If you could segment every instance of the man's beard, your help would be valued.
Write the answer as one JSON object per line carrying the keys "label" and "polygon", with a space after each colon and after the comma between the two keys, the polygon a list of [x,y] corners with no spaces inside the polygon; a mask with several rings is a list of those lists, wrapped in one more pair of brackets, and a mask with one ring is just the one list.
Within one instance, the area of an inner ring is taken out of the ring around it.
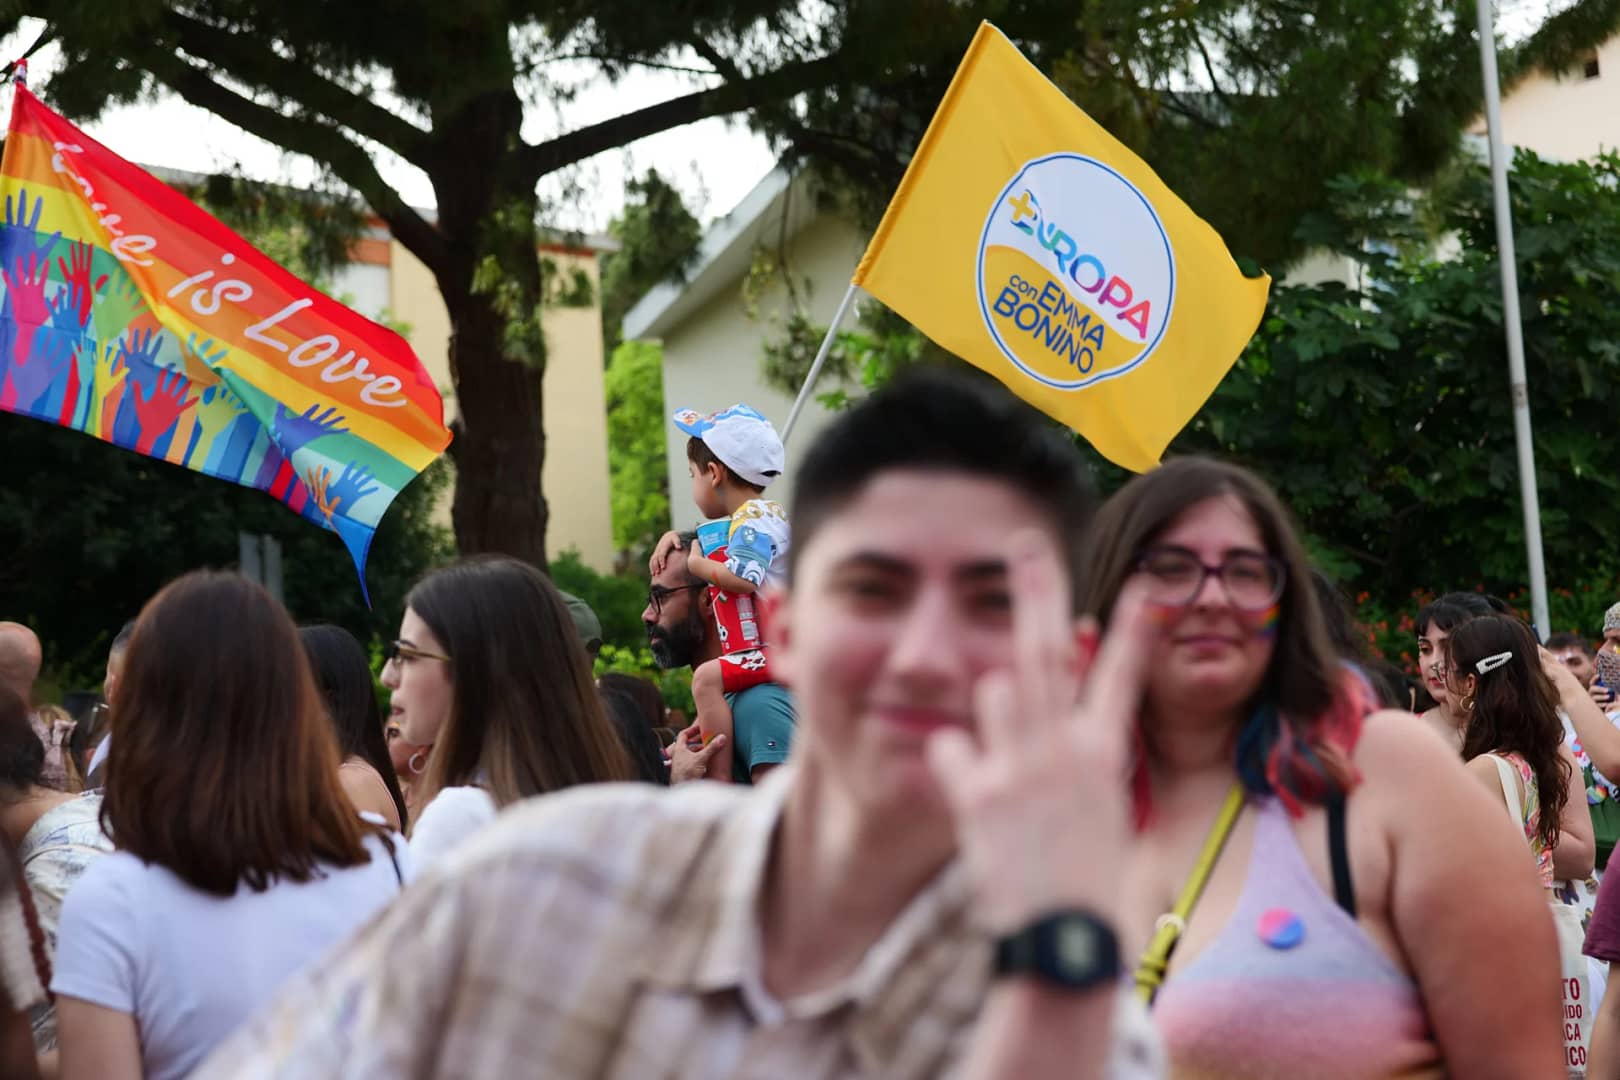
{"label": "man's beard", "polygon": [[693,666],[704,643],[704,629],[701,612],[694,607],[687,618],[671,627],[658,624],[647,624],[646,629],[650,650],[656,663],[660,669],[668,670]]}

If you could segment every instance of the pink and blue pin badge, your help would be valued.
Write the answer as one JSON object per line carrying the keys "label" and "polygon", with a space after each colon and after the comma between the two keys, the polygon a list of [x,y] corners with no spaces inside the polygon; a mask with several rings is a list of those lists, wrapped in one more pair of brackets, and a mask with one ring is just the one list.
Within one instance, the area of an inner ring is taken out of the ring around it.
{"label": "pink and blue pin badge", "polygon": [[1282,950],[1292,949],[1302,943],[1305,935],[1305,927],[1301,918],[1291,910],[1283,908],[1271,908],[1262,913],[1257,924],[1257,932],[1262,941],[1271,948]]}

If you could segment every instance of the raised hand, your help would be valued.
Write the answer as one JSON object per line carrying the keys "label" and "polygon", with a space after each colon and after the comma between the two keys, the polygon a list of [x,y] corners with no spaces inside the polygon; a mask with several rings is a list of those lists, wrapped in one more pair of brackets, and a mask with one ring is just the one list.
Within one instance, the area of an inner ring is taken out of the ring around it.
{"label": "raised hand", "polygon": [[1070,587],[1049,536],[1022,532],[1008,544],[1013,612],[1013,658],[1010,668],[986,673],[975,688],[976,734],[956,728],[941,729],[927,744],[929,763],[952,812],[960,851],[974,891],[975,917],[992,932],[1009,932],[1054,909],[1087,909],[1109,922],[1116,917],[1127,835],[1125,768],[1129,732],[1136,721],[1148,654],[1155,631],[1134,589],[1127,585],[1095,663],[1087,663],[1098,636],[1093,624],[1077,627],[1069,612]]}
{"label": "raised hand", "polygon": [[111,288],[98,297],[92,311],[96,336],[99,342],[109,343],[117,339],[146,309],[146,304],[133,277],[121,267],[114,267]]}
{"label": "raised hand", "polygon": [[337,482],[329,490],[331,507],[335,512],[340,506],[344,516],[353,518],[353,509],[361,499],[379,490],[381,486],[372,482],[375,477],[373,470],[350,460]]}
{"label": "raised hand", "polygon": [[272,425],[272,430],[283,454],[290,459],[295,451],[322,436],[345,433],[349,430],[340,425],[347,417],[337,414],[335,407],[321,412],[319,404],[312,406],[302,414],[289,413],[284,406],[277,403]]}
{"label": "raised hand", "polygon": [[96,298],[107,284],[108,275],[104,274],[92,282],[92,263],[94,250],[89,243],[71,243],[69,260],[58,259],[58,267],[67,286],[67,295],[77,318],[78,326],[82,328],[89,323]]}
{"label": "raised hand", "polygon": [[0,264],[9,265],[16,259],[31,255],[47,259],[61,235],[59,231],[47,237],[41,237],[37,230],[43,207],[43,197],[35,197],[30,208],[27,189],[23,188],[15,196],[7,195],[5,202],[5,225],[0,230]]}
{"label": "raised hand", "polygon": [[139,430],[135,448],[137,452],[150,454],[156,441],[165,433],[183,413],[196,405],[198,399],[194,396],[186,398],[191,382],[179,372],[160,369],[157,377],[149,393],[143,396],[137,388],[133,404]]}
{"label": "raised hand", "polygon": [[65,363],[71,361],[75,354],[75,340],[71,335],[46,328],[43,334],[37,335],[27,356],[19,355],[9,368],[9,389],[0,396],[0,402],[29,412],[47,395],[53,383],[63,372]]}
{"label": "raised hand", "polygon": [[153,387],[162,370],[156,363],[156,357],[161,348],[162,341],[158,331],[149,329],[144,331],[134,330],[120,338],[117,345],[120,361],[127,367],[133,382],[145,389]]}
{"label": "raised hand", "polygon": [[[325,466],[316,466],[306,471],[303,478],[305,486],[310,493],[312,502],[322,517],[326,526],[330,528],[332,516],[335,510],[335,505],[328,492],[331,481],[331,470]],[[306,516],[310,516],[306,510]]]}
{"label": "raised hand", "polygon": [[49,320],[50,310],[44,293],[49,271],[49,259],[34,253],[29,253],[5,264],[0,270],[5,280],[13,318],[16,322],[18,331],[13,356],[21,362],[32,348],[35,330]]}

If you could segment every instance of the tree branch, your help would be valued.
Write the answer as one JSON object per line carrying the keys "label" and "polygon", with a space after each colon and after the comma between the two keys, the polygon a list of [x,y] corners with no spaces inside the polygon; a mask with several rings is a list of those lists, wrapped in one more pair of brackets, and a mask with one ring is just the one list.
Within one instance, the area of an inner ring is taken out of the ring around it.
{"label": "tree branch", "polygon": [[743,110],[761,102],[786,98],[829,81],[836,72],[842,57],[837,53],[811,60],[800,62],[739,82],[732,82],[679,97],[576,130],[536,145],[526,146],[520,153],[520,171],[535,181],[555,171],[615,147],[626,145],[644,137],[700,120]]}
{"label": "tree branch", "polygon": [[215,69],[230,72],[245,83],[261,85],[275,95],[320,113],[361,136],[376,141],[419,167],[426,168],[428,133],[378,105],[303,66],[284,58],[252,36],[220,30],[170,9],[162,17],[178,47]]}
{"label": "tree branch", "polygon": [[397,239],[438,276],[448,260],[448,246],[438,230],[407,204],[379,174],[366,150],[329,125],[287,116],[255,102],[214,81],[201,70],[158,47],[142,59],[154,76],[190,103],[214,113],[245,130],[289,151],[305,154],[328,165],[338,177],[355,189],[384,221]]}

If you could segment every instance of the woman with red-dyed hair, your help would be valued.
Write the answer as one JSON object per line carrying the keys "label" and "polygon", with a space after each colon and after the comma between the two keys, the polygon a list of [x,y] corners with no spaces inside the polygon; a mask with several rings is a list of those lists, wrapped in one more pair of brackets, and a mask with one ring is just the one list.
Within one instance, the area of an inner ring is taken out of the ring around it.
{"label": "woman with red-dyed hair", "polygon": [[1134,479],[1109,500],[1095,521],[1085,608],[1105,624],[1127,580],[1138,581],[1162,619],[1163,630],[1144,693],[1133,782],[1139,834],[1124,880],[1122,947],[1141,958],[1136,980],[1169,1047],[1174,1073],[1202,1077],[1561,1076],[1561,1035],[1554,932],[1520,840],[1450,749],[1406,713],[1373,711],[1365,682],[1337,658],[1308,577],[1309,565],[1287,511],[1264,482],[1243,468],[1189,456]]}

